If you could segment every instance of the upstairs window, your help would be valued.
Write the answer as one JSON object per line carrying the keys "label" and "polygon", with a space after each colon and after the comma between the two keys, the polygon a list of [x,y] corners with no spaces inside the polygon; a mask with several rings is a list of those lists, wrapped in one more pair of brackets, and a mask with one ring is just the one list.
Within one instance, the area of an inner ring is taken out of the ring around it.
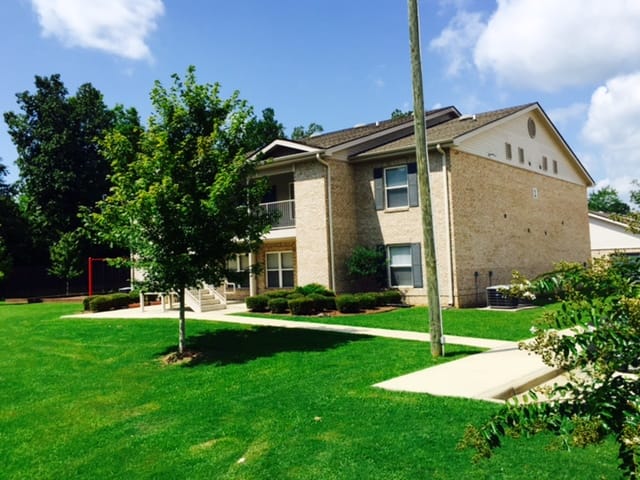
{"label": "upstairs window", "polygon": [[418,206],[417,165],[416,163],[407,164],[384,168],[374,168],[374,189],[376,209],[379,210]]}
{"label": "upstairs window", "polygon": [[408,178],[407,165],[403,166],[395,167],[385,169],[385,186],[386,204],[387,208],[409,207],[408,196]]}

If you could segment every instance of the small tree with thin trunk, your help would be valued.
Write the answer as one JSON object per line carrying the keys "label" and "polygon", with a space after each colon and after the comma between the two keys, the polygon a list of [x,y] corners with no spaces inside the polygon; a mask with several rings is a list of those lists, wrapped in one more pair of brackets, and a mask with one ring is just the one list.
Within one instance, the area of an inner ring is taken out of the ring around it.
{"label": "small tree with thin trunk", "polygon": [[79,276],[83,273],[81,251],[79,233],[75,231],[63,234],[58,242],[53,245],[50,249],[51,266],[49,269],[49,273],[65,281],[65,289],[66,295],[69,295],[69,288],[70,280]]}
{"label": "small tree with thin trunk", "polygon": [[149,120],[147,129],[126,136],[114,129],[103,142],[103,153],[112,162],[111,194],[98,204],[98,211],[89,216],[90,224],[103,240],[128,248],[133,252],[137,267],[145,271],[147,284],[155,289],[177,292],[180,302],[178,351],[181,357],[185,350],[185,317],[184,304],[185,290],[206,283],[219,284],[226,276],[226,262],[230,255],[256,250],[273,219],[258,205],[265,191],[265,183],[254,180],[256,161],[246,158],[243,142],[245,127],[252,111],[235,93],[228,99],[219,98],[220,84],[196,84],[195,67],[189,67],[184,80],[174,73],[172,86],[167,89],[157,80],[151,94],[154,111]]}

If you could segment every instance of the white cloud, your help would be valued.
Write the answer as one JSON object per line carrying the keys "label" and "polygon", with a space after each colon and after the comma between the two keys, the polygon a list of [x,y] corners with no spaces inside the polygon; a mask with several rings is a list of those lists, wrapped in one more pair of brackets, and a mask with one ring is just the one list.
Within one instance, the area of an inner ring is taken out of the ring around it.
{"label": "white cloud", "polygon": [[591,84],[612,76],[637,70],[640,66],[640,2],[633,0],[602,1],[597,0],[498,0],[498,8],[490,18],[475,47],[474,58],[476,65],[480,71],[493,73],[505,84],[551,91],[567,86]]}
{"label": "white cloud", "polygon": [[151,53],[145,39],[157,26],[156,21],[164,12],[164,6],[161,0],[31,0],[34,9],[38,15],[43,35],[47,37],[55,37],[70,47],[80,47],[100,50],[133,60],[150,59]]}
{"label": "white cloud", "polygon": [[632,74],[615,77],[607,81],[605,85],[596,89],[592,96],[586,123],[582,130],[582,135],[585,140],[596,148],[600,167],[604,172],[605,181],[616,188],[623,195],[627,195],[631,187],[629,182],[633,179],[640,179],[640,72]]}
{"label": "white cloud", "polygon": [[458,74],[472,66],[470,54],[472,48],[485,27],[482,21],[482,14],[475,12],[469,12],[461,10],[454,16],[445,29],[441,32],[439,36],[431,40],[429,47],[431,50],[439,52],[443,54],[447,60],[448,64],[447,69],[447,74],[452,76]]}
{"label": "white cloud", "polygon": [[587,113],[589,106],[587,103],[576,102],[570,105],[549,110],[547,112],[554,124],[558,127],[562,127],[577,120],[584,118]]}

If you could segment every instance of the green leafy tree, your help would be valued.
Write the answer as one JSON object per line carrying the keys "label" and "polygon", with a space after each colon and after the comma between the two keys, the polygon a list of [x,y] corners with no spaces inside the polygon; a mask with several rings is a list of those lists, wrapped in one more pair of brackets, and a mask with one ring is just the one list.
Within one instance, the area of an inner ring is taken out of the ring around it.
{"label": "green leafy tree", "polygon": [[292,132],[291,139],[294,140],[300,140],[311,137],[315,134],[323,132],[324,128],[320,125],[312,122],[306,128],[303,126],[298,126],[294,127]]}
{"label": "green leafy tree", "polygon": [[80,239],[80,233],[77,231],[64,233],[61,237],[59,241],[50,248],[51,266],[49,269],[49,273],[65,281],[65,292],[69,296],[69,284],[71,279],[76,278],[83,273],[83,258],[81,254]]}
{"label": "green leafy tree", "polygon": [[104,105],[102,94],[90,84],[81,85],[74,96],[70,96],[58,74],[47,77],[35,76],[35,92],[25,91],[16,95],[19,112],[5,112],[4,117],[10,135],[18,153],[19,179],[17,183],[22,199],[25,215],[29,220],[33,234],[44,251],[59,239],[63,233],[73,231],[79,226],[78,211],[81,206],[93,206],[108,190],[108,180],[109,166],[99,150],[98,141],[106,131],[113,127],[115,119],[114,113]]}
{"label": "green leafy tree", "polygon": [[397,108],[392,112],[391,113],[391,119],[394,119],[406,117],[410,116],[414,112],[410,111],[403,111]]}
{"label": "green leafy tree", "polygon": [[606,186],[594,191],[589,194],[588,203],[589,209],[592,211],[624,215],[630,212],[630,207],[619,198],[618,193],[613,187]]}
{"label": "green leafy tree", "polygon": [[356,290],[365,291],[380,289],[386,285],[386,256],[383,248],[370,248],[362,246],[356,246],[347,260],[347,272],[354,285]]}
{"label": "green leafy tree", "polygon": [[271,108],[267,108],[262,111],[262,119],[255,116],[251,117],[245,126],[244,143],[244,147],[249,151],[257,150],[267,145],[278,138],[284,138],[285,134],[283,125],[275,119],[275,111]]}
{"label": "green leafy tree", "polygon": [[137,141],[115,129],[103,141],[103,152],[111,162],[113,172],[111,176],[112,187],[109,196],[98,204],[98,210],[89,216],[90,224],[102,239],[127,248],[134,254],[136,265],[145,271],[147,285],[165,291],[177,291],[180,301],[178,355],[185,353],[185,322],[184,305],[185,289],[198,286],[203,282],[218,284],[225,278],[229,255],[256,250],[273,219],[259,205],[266,188],[265,182],[254,180],[257,163],[249,159],[242,143],[246,125],[251,116],[251,111],[235,92],[229,99],[219,98],[220,84],[197,84],[194,67],[190,67],[184,79],[174,74],[172,86],[167,89],[158,81],[150,94],[154,111],[149,120],[147,129],[139,132]]}
{"label": "green leafy tree", "polygon": [[[519,436],[548,431],[559,436],[566,447],[591,445],[611,436],[617,443],[621,469],[628,478],[637,478],[640,453],[640,341],[640,259],[614,258],[596,261],[592,267],[564,266],[559,273],[562,278],[556,283],[562,287],[567,298],[561,309],[544,317],[533,341],[520,345],[525,349],[539,354],[546,364],[569,372],[569,383],[538,391],[549,397],[543,402],[535,393],[524,401],[509,401],[485,426],[468,426],[461,446],[476,448],[479,457],[489,457],[505,435]],[[564,329],[570,329],[571,334],[562,334]]]}
{"label": "green leafy tree", "polygon": [[10,256],[5,246],[2,236],[0,236],[0,282],[2,281],[11,269],[12,261]]}

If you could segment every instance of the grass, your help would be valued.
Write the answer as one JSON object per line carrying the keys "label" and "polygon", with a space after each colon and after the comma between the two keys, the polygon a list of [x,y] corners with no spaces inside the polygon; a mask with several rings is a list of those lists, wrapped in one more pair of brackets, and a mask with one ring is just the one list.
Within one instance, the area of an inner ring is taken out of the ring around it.
{"label": "grass", "polygon": [[[191,366],[163,365],[159,358],[174,348],[177,334],[176,320],[59,319],[60,315],[78,311],[81,306],[60,304],[0,305],[0,458],[4,459],[0,477],[16,479],[84,478],[297,479],[414,479],[419,478],[530,479],[617,478],[614,444],[608,443],[583,450],[548,450],[549,437],[507,441],[492,459],[473,465],[472,452],[455,450],[466,423],[480,423],[499,407],[492,403],[384,391],[370,387],[374,383],[433,364],[428,344],[324,332],[238,326],[188,320],[189,345],[206,353],[199,363]],[[472,353],[472,349],[451,346],[449,359]]]}
{"label": "grass", "polygon": [[[516,341],[531,337],[531,328],[536,319],[542,316],[544,312],[553,311],[560,307],[558,303],[541,307],[516,311],[502,310],[468,309],[449,309],[443,310],[443,328],[445,335],[453,335]],[[315,317],[245,313],[237,315],[287,319],[295,321],[315,321],[324,323],[425,332],[429,331],[429,315],[427,307],[414,307],[372,314],[361,314],[337,316]]]}

